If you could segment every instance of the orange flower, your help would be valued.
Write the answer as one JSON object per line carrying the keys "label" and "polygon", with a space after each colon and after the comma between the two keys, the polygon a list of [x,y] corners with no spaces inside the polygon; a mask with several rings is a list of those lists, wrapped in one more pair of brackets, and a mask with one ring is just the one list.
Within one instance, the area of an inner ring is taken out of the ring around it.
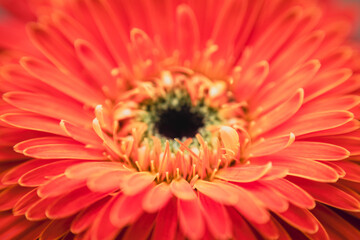
{"label": "orange flower", "polygon": [[343,10],[329,1],[267,1],[263,0],[195,1],[145,1],[95,0],[28,1],[30,12],[16,12],[25,19],[37,16],[37,22],[27,23],[28,38],[22,32],[21,23],[0,27],[0,32],[8,31],[9,27],[15,27],[0,43],[7,54],[0,54],[3,63],[0,70],[3,99],[0,103],[1,120],[0,163],[1,174],[0,211],[0,239],[257,239],[360,239],[360,234],[354,225],[359,216],[360,207],[359,122],[360,57],[357,48],[348,41],[354,23],[350,10]]}

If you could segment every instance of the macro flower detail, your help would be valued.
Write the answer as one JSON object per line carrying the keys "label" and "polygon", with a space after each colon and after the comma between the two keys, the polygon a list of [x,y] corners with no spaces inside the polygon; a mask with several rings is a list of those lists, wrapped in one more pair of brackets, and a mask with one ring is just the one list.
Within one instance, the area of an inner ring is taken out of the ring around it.
{"label": "macro flower detail", "polygon": [[4,38],[0,40],[0,88],[3,97],[0,103],[0,190],[0,239],[210,239],[359,239],[360,233],[356,225],[360,214],[359,118],[360,60],[358,45],[350,40],[355,20],[354,11],[333,1],[268,1],[264,0],[194,1],[154,1],[90,0],[42,1],[26,0],[13,4],[3,0],[2,4],[11,14],[0,25],[0,31]]}

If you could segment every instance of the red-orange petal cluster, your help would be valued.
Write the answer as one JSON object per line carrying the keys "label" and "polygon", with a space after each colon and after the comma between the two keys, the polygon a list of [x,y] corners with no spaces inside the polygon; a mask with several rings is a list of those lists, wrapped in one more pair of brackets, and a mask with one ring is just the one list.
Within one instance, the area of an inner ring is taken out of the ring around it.
{"label": "red-orange petal cluster", "polygon": [[[0,89],[2,96],[0,103],[0,239],[138,239],[360,239],[358,226],[360,207],[360,132],[359,128],[360,98],[360,57],[358,44],[350,41],[357,12],[332,1],[292,0],[167,1],[85,0],[44,1],[38,0],[8,1],[0,2],[10,12],[0,23]],[[187,125],[196,124],[195,132]],[[168,117],[175,112],[177,117]]]}

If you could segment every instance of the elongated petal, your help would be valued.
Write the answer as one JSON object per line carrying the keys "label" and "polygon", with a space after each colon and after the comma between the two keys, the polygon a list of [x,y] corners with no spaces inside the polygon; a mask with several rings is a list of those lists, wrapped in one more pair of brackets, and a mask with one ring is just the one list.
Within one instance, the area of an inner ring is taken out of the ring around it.
{"label": "elongated petal", "polygon": [[268,164],[256,166],[258,165],[244,165],[240,167],[231,167],[220,170],[216,175],[217,178],[228,181],[239,182],[250,182],[255,181],[259,179],[263,176],[270,170],[272,165],[271,163],[266,163]]}
{"label": "elongated petal", "polygon": [[82,106],[76,102],[68,100],[63,100],[58,98],[45,95],[23,92],[7,92],[3,97],[7,102],[21,109],[36,113],[61,120],[62,119],[66,120],[73,123],[86,126],[90,125],[92,120],[89,113],[88,115],[86,111],[84,111]]}
{"label": "elongated petal", "polygon": [[0,210],[2,211],[10,209],[12,209],[15,205],[22,197],[22,196],[26,194],[33,189],[31,188],[27,188],[16,185],[9,187],[1,192],[0,195]]}
{"label": "elongated petal", "polygon": [[114,190],[119,189],[121,183],[127,175],[127,174],[123,173],[125,172],[114,170],[112,172],[110,168],[109,171],[100,171],[99,174],[96,174],[89,176],[86,183],[89,189],[96,192],[108,192]]}
{"label": "elongated petal", "polygon": [[225,184],[220,181],[216,181],[210,182],[211,181],[198,180],[194,185],[194,186],[198,191],[219,203],[223,204],[232,205],[236,204],[240,200],[238,195],[236,189]]}
{"label": "elongated petal", "polygon": [[117,199],[114,204],[111,210],[110,216],[110,220],[113,225],[119,228],[121,228],[128,224],[132,223],[140,217],[140,216],[143,212],[143,210],[141,206],[142,204],[143,199],[147,191],[147,190],[144,191],[139,193],[135,195],[129,195],[131,196],[123,195]]}
{"label": "elongated petal", "polygon": [[6,114],[1,116],[1,120],[13,126],[14,126],[27,129],[40,131],[52,133],[58,135],[63,135],[65,134],[59,126],[59,120],[54,119],[35,114],[27,113],[12,113],[10,114]]}
{"label": "elongated petal", "polygon": [[74,42],[76,53],[83,66],[91,73],[94,79],[98,84],[99,87],[104,87],[105,85],[108,89],[108,93],[113,97],[116,93],[116,87],[115,85],[116,81],[113,76],[111,76],[112,65],[105,56],[103,56],[101,52],[94,46],[90,43],[82,39],[78,39]]}
{"label": "elongated petal", "polygon": [[70,218],[66,218],[58,220],[53,220],[46,228],[42,233],[40,237],[40,239],[47,240],[57,239],[61,237],[67,233],[70,226],[71,222],[73,218],[71,216]]}
{"label": "elongated petal", "polygon": [[105,162],[81,162],[77,164],[75,164],[66,169],[65,174],[68,178],[73,179],[86,179],[90,176],[94,174],[98,174],[100,171],[104,171],[109,172],[116,170],[119,171],[123,171],[127,173],[131,173],[130,172],[129,170],[125,170],[120,164],[113,162],[109,162],[103,161]]}
{"label": "elongated petal", "polygon": [[96,240],[110,240],[115,238],[117,234],[120,230],[111,223],[110,215],[112,212],[113,207],[117,200],[119,199],[119,195],[115,195],[102,209],[95,219],[92,225],[90,230],[92,238]]}
{"label": "elongated petal", "polygon": [[62,195],[70,192],[78,188],[85,186],[85,181],[81,180],[68,179],[67,177],[62,174],[57,177],[55,177],[37,188],[37,193],[41,198],[54,197]]}
{"label": "elongated petal", "polygon": [[[302,179],[294,179],[293,182],[306,191],[313,197],[318,201],[337,208],[346,210],[351,211],[360,211],[360,203],[357,199],[338,188],[330,184],[311,181],[306,180]],[[331,193],[331,197],[329,197],[329,193]]]}
{"label": "elongated petal", "polygon": [[296,185],[292,183],[285,179],[275,179],[277,180],[265,181],[261,181],[261,183],[265,185],[270,187],[282,195],[286,198],[293,204],[301,208],[314,208],[315,206],[315,202],[313,198],[313,197]]}
{"label": "elongated petal", "polygon": [[223,126],[220,128],[220,132],[221,140],[224,146],[225,150],[226,151],[228,160],[230,160],[235,157],[238,153],[240,145],[239,141],[239,137],[235,129],[232,128],[227,126]]}
{"label": "elongated petal", "polygon": [[17,201],[12,210],[14,215],[23,215],[32,204],[40,199],[38,196],[36,190],[38,189],[34,189],[30,191],[27,194],[23,195],[23,197]]}
{"label": "elongated petal", "polygon": [[360,231],[337,214],[328,208],[322,205],[318,205],[313,211],[315,215],[323,225],[325,228],[331,240],[332,239],[356,239],[360,237]]}
{"label": "elongated petal", "polygon": [[199,239],[204,235],[205,231],[205,226],[204,221],[197,199],[187,200],[178,199],[178,212],[179,216],[180,226],[184,235],[192,239]]}
{"label": "elongated petal", "polygon": [[248,191],[238,186],[237,187],[239,197],[241,200],[234,206],[245,218],[251,222],[254,222],[260,224],[266,223],[270,218],[269,214],[265,209],[260,203],[258,199]]}
{"label": "elongated petal", "polygon": [[345,148],[330,144],[318,142],[302,141],[296,141],[290,146],[279,153],[279,154],[291,157],[299,157],[316,160],[325,160],[323,161],[339,160],[347,158],[350,156],[350,152],[345,149]]}
{"label": "elongated petal", "polygon": [[72,232],[77,234],[83,231],[90,226],[97,217],[100,211],[104,208],[105,204],[109,201],[109,197],[103,199],[96,202],[87,208],[85,209],[75,217],[71,224],[71,228],[70,228]]}
{"label": "elongated petal", "polygon": [[37,221],[47,219],[46,213],[45,212],[47,208],[48,207],[57,199],[55,198],[43,198],[36,202],[26,211],[25,215],[27,219],[33,221]]}
{"label": "elongated petal", "polygon": [[95,149],[91,149],[87,148],[83,145],[77,144],[49,144],[47,145],[35,146],[27,148],[23,151],[25,155],[37,158],[70,159],[78,159],[99,160],[104,160],[105,158],[103,151]]}
{"label": "elongated petal", "polygon": [[256,182],[252,183],[244,184],[241,184],[241,188],[242,187],[250,192],[262,202],[263,202],[264,206],[271,210],[275,212],[283,212],[287,210],[289,206],[287,199],[282,196],[278,193],[274,192],[273,189],[270,188],[260,183]]}
{"label": "elongated petal", "polygon": [[65,121],[60,121],[60,126],[65,133],[72,138],[84,144],[92,146],[99,148],[103,148],[101,139],[91,130],[87,129],[81,128],[70,123]]}
{"label": "elongated petal", "polygon": [[172,192],[177,198],[185,200],[192,200],[196,199],[196,195],[194,191],[190,185],[185,179],[181,178],[180,180],[175,180],[171,182],[170,187],[170,188]]}
{"label": "elongated petal", "polygon": [[251,223],[254,228],[265,238],[274,239],[278,239],[280,235],[279,232],[278,228],[274,222],[274,219],[272,218],[267,222],[262,224],[252,223]]}
{"label": "elongated petal", "polygon": [[335,182],[338,180],[339,176],[335,170],[327,165],[316,161],[310,160],[303,158],[298,158],[290,156],[284,156],[276,154],[270,157],[264,157],[257,159],[253,159],[253,163],[265,164],[263,163],[271,161],[273,166],[278,167],[285,168],[289,170],[288,175],[291,175],[313,180],[324,182]]}
{"label": "elongated petal", "polygon": [[172,197],[172,194],[169,185],[165,183],[161,183],[150,189],[144,198],[142,205],[144,210],[151,213],[156,212],[164,207]]}
{"label": "elongated petal", "polygon": [[33,138],[17,143],[14,147],[14,149],[15,151],[23,154],[24,150],[28,148],[33,147],[45,145],[54,144],[72,144],[77,143],[72,140],[73,139],[57,136],[52,136],[48,137],[43,137]]}
{"label": "elongated petal", "polygon": [[125,240],[131,240],[135,239],[140,240],[147,240],[154,224],[155,222],[156,214],[153,214],[145,213],[141,216],[140,216],[139,220],[132,224],[126,232],[123,238]]}
{"label": "elongated petal", "polygon": [[200,197],[199,197],[205,220],[207,223],[209,230],[215,238],[220,239],[224,239],[231,238],[232,226],[231,221],[228,215],[225,207],[221,204],[204,195],[200,194]]}
{"label": "elongated petal", "polygon": [[304,90],[302,89],[298,89],[294,95],[288,100],[281,104],[273,110],[261,117],[256,122],[256,126],[254,130],[255,131],[257,131],[256,128],[260,128],[262,132],[265,132],[274,128],[280,125],[286,121],[291,117],[298,111],[302,104],[304,95]]}
{"label": "elongated petal", "polygon": [[333,163],[343,169],[346,173],[344,177],[343,178],[347,180],[357,182],[359,183],[360,181],[360,166],[356,163],[349,161],[338,161],[340,162],[335,162]]}
{"label": "elongated petal", "polygon": [[301,115],[292,118],[283,124],[268,133],[271,135],[276,133],[277,135],[281,134],[285,134],[289,132],[293,132],[296,136],[315,132],[320,131],[331,129],[339,127],[351,121],[354,117],[351,112],[343,111],[330,111],[326,112],[319,112]]}
{"label": "elongated petal", "polygon": [[278,152],[289,146],[293,143],[295,139],[295,134],[291,133],[288,135],[267,139],[251,146],[250,152],[250,156],[253,157],[268,155]]}
{"label": "elongated petal", "polygon": [[228,211],[233,223],[237,223],[235,224],[233,224],[233,234],[236,239],[243,239],[256,240],[257,238],[248,224],[235,209],[228,209]]}
{"label": "elongated petal", "polygon": [[290,205],[287,211],[281,213],[277,213],[277,214],[291,225],[300,230],[301,231],[312,234],[313,233],[317,232],[319,228],[318,223],[315,217],[306,209],[299,208],[293,205]]}
{"label": "elongated petal", "polygon": [[91,192],[88,188],[84,187],[75,190],[71,192],[56,200],[46,211],[46,215],[50,218],[61,218],[70,216],[97,201],[106,196],[107,194],[103,193]]}
{"label": "elongated petal", "polygon": [[58,175],[63,174],[66,168],[73,165],[77,163],[79,163],[79,161],[69,160],[65,161],[60,161],[43,165],[28,172],[26,174],[22,175],[19,181],[20,184],[26,186],[37,186],[46,182],[51,178]]}
{"label": "elongated petal", "polygon": [[105,100],[105,97],[100,94],[88,85],[80,80],[75,78],[68,75],[62,74],[59,70],[47,63],[33,58],[26,57],[21,59],[20,63],[28,72],[42,81],[47,84],[80,101],[90,106],[95,106]]}
{"label": "elongated petal", "polygon": [[134,195],[140,192],[153,183],[154,179],[155,179],[155,175],[147,172],[137,172],[139,173],[134,173],[129,175],[125,177],[121,183],[122,191],[123,189],[124,194],[129,195]]}
{"label": "elongated petal", "polygon": [[27,26],[27,31],[31,39],[37,48],[39,48],[44,55],[49,59],[60,69],[65,72],[77,72],[81,69],[79,64],[75,56],[74,51],[65,39],[60,36],[57,32],[52,30],[48,27],[42,24],[38,23],[29,23]]}
{"label": "elongated petal", "polygon": [[[235,97],[239,102],[246,99],[254,93],[261,85],[268,75],[269,73],[269,63],[266,61],[260,61],[247,69],[243,76],[235,77],[234,75],[234,84],[233,82],[234,92],[236,93]],[[251,79],[257,79],[257,81],[251,81]]]}
{"label": "elongated petal", "polygon": [[18,165],[10,170],[4,175],[2,179],[1,178],[2,183],[9,185],[17,183],[18,181],[21,177],[23,175],[29,171],[39,167],[47,163],[51,163],[55,161],[44,159],[45,160],[38,159],[34,159],[36,160],[30,160]]}
{"label": "elongated petal", "polygon": [[165,240],[173,240],[175,237],[177,227],[178,223],[177,218],[177,206],[175,200],[171,200],[165,207],[160,210],[156,219],[156,224],[154,228],[154,232],[153,235],[154,239]]}

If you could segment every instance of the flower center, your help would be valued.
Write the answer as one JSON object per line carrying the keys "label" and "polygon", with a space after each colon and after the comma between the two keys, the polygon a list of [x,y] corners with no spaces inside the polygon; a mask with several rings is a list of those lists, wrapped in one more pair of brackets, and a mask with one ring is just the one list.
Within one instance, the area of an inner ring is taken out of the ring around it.
{"label": "flower center", "polygon": [[210,107],[201,99],[194,104],[191,100],[189,94],[185,89],[179,88],[175,88],[163,95],[153,99],[142,102],[140,108],[143,110],[140,114],[138,120],[141,122],[146,123],[147,127],[147,136],[151,138],[151,136],[156,136],[163,140],[164,144],[166,139],[173,145],[179,147],[179,146],[174,139],[185,140],[188,138],[195,138],[197,132],[206,138],[211,134],[206,128],[211,125],[216,125],[221,122],[216,109]]}
{"label": "flower center", "polygon": [[194,111],[190,105],[184,105],[176,109],[171,107],[158,113],[160,119],[155,123],[155,127],[160,134],[165,137],[173,139],[173,138],[194,137],[200,128],[204,126],[204,117],[201,113]]}
{"label": "flower center", "polygon": [[[197,178],[204,179],[213,179],[217,171],[228,166],[240,160],[240,151],[239,136],[236,129],[241,123],[233,120],[237,113],[238,105],[233,103],[229,97],[226,84],[218,80],[211,80],[205,76],[188,71],[163,71],[159,78],[149,81],[140,81],[135,88],[130,90],[121,97],[113,110],[114,120],[118,121],[113,132],[117,134],[114,137],[116,144],[111,145],[117,155],[113,154],[109,157],[121,162],[126,166],[141,172],[147,171],[156,176],[157,182],[170,182],[181,177],[190,182]],[[95,121],[95,125],[99,124],[104,121]]]}

